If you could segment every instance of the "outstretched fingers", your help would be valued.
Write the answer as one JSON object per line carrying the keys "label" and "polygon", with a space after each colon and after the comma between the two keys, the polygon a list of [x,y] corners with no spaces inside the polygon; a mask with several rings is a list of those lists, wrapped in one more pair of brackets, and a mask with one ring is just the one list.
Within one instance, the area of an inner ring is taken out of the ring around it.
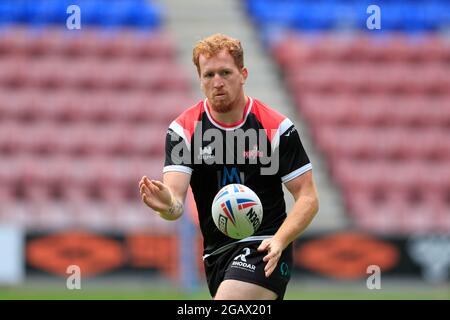
{"label": "outstretched fingers", "polygon": [[152,182],[148,177],[144,176],[142,180],[141,181],[143,185],[145,185],[148,190],[150,194],[159,191],[159,188],[155,185]]}
{"label": "outstretched fingers", "polygon": [[158,189],[158,190],[162,191],[165,187],[165,185],[161,182],[157,180],[151,180],[151,183],[157,187]]}

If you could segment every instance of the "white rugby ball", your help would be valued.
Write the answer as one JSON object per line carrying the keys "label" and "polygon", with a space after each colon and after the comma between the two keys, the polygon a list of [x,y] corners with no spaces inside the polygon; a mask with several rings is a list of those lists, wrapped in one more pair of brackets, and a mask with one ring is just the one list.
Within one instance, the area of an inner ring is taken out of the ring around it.
{"label": "white rugby ball", "polygon": [[215,197],[212,204],[212,216],[215,224],[220,231],[229,237],[236,239],[242,239],[251,236],[258,230],[263,218],[263,208],[260,200],[256,193],[245,185],[239,184],[229,184],[222,188]]}

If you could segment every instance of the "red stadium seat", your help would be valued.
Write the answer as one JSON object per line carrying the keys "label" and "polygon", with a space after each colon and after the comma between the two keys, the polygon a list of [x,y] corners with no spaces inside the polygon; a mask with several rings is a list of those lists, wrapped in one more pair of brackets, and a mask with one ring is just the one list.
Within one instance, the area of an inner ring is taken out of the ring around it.
{"label": "red stadium seat", "polygon": [[360,217],[358,217],[355,221],[356,226],[365,230],[373,232],[380,234],[400,234],[402,231],[402,223],[403,217],[405,213],[405,206],[401,203],[395,203],[397,204],[392,203],[383,203],[375,206],[373,205],[367,208],[366,213]]}
{"label": "red stadium seat", "polygon": [[416,52],[419,56],[421,60],[430,61],[448,61],[450,57],[450,46],[447,41],[441,37],[435,34],[427,34],[427,36],[420,39],[414,46]]}
{"label": "red stadium seat", "polygon": [[408,206],[407,211],[403,220],[402,223],[403,232],[407,234],[428,234],[436,232],[439,230],[439,226],[436,222],[438,217],[437,207],[431,205],[430,203],[423,202],[421,203]]}
{"label": "red stadium seat", "polygon": [[0,179],[2,187],[2,192],[5,197],[5,202],[8,198],[8,194],[11,193],[15,198],[19,196],[15,192],[17,191],[22,192],[23,189],[18,190],[16,189],[20,187],[19,182],[19,178],[22,172],[23,166],[24,161],[22,156],[2,156],[0,159]]}
{"label": "red stadium seat", "polygon": [[417,178],[418,182],[422,185],[424,189],[437,192],[448,191],[450,190],[450,181],[448,178],[450,175],[450,169],[446,161],[441,162],[437,162],[430,165],[424,166],[421,171]]}
{"label": "red stadium seat", "polygon": [[134,64],[131,60],[122,60],[116,59],[109,62],[99,64],[99,69],[101,70],[98,76],[98,80],[102,87],[110,89],[116,89],[120,90],[129,89],[133,87],[133,78],[135,78],[135,71],[133,70]]}
{"label": "red stadium seat", "polygon": [[26,75],[28,71],[28,67],[27,60],[20,56],[15,57],[9,57],[5,59],[0,60],[0,70],[3,70],[0,74],[0,85],[9,88],[20,88],[24,86],[26,81]]}
{"label": "red stadium seat", "polygon": [[408,62],[416,60],[415,48],[411,46],[409,41],[404,37],[400,36],[394,36],[390,42],[388,46],[386,46],[386,59],[393,61],[408,61]]}
{"label": "red stadium seat", "polygon": [[377,37],[373,38],[368,35],[360,34],[355,42],[355,45],[358,56],[361,59],[365,61],[369,61],[374,63],[382,61],[383,63],[385,56],[384,48],[386,47],[386,37]]}
{"label": "red stadium seat", "polygon": [[[167,35],[159,32],[148,33],[131,30],[104,32],[90,28],[81,33],[72,33],[53,28],[46,28],[31,32],[27,29],[13,28],[0,38],[0,151],[0,224],[9,221],[34,230],[58,229],[77,226],[110,230],[148,226],[155,223],[141,206],[138,183],[143,174],[161,180],[164,161],[165,133],[171,121],[194,102],[189,96],[190,80],[175,62],[175,46]],[[23,204],[21,209],[18,200]]]}
{"label": "red stadium seat", "polygon": [[36,158],[26,157],[21,164],[21,171],[17,178],[17,182],[22,189],[23,187],[23,191],[25,198],[31,201],[38,202],[38,203],[47,201],[51,198],[49,186],[51,170],[52,170],[48,162],[44,161],[40,158]]}
{"label": "red stadium seat", "polygon": [[332,174],[343,191],[344,199],[350,214],[358,225],[376,232],[409,234],[419,232],[449,231],[450,227],[439,228],[438,220],[450,224],[448,215],[440,214],[450,207],[443,201],[450,189],[446,163],[450,154],[450,143],[448,137],[448,128],[450,124],[449,71],[446,63],[450,54],[449,45],[441,38],[432,36],[410,39],[400,35],[372,37],[362,36],[356,40],[335,38],[289,35],[275,44],[271,51],[284,70],[285,76],[298,110],[307,121],[317,146],[326,155]]}
{"label": "red stadium seat", "polygon": [[128,122],[134,123],[138,122],[145,123],[150,123],[157,120],[157,118],[155,118],[156,112],[154,112],[152,107],[154,103],[153,95],[139,91],[132,91],[128,92],[105,95],[105,99],[107,102],[107,108],[109,116],[115,121]]}
{"label": "red stadium seat", "polygon": [[85,56],[90,55],[95,55],[96,51],[100,45],[98,33],[99,31],[94,28],[88,28],[81,33],[71,32],[64,33],[65,38],[62,48],[62,54],[66,56],[73,57]]}
{"label": "red stadium seat", "polygon": [[5,202],[0,204],[0,218],[2,222],[6,224],[30,229],[34,229],[38,222],[38,218],[33,211],[34,205],[26,202],[19,202]]}
{"label": "red stadium seat", "polygon": [[21,138],[21,132],[23,128],[14,121],[3,121],[0,126],[0,155],[16,154],[20,149],[19,143]]}
{"label": "red stadium seat", "polygon": [[304,64],[312,61],[315,57],[314,47],[311,45],[301,40],[301,38],[293,34],[289,34],[284,37],[280,39],[273,45],[272,49],[272,53],[278,63],[284,68],[295,68]]}
{"label": "red stadium seat", "polygon": [[59,132],[51,123],[43,122],[37,122],[39,123],[34,123],[22,128],[20,137],[18,142],[18,146],[22,152],[39,155],[48,155],[56,151],[57,144],[56,141]]}
{"label": "red stadium seat", "polygon": [[190,89],[190,83],[187,77],[179,66],[177,66],[172,63],[160,63],[156,64],[136,64],[134,67],[134,72],[133,83],[134,87],[144,90],[150,90],[155,92],[164,91],[169,91],[188,92]]}
{"label": "red stadium seat", "polygon": [[10,27],[4,30],[0,39],[0,50],[4,55],[13,56],[17,56],[27,54],[29,47],[30,43],[33,39],[28,28],[16,26],[14,27]]}
{"label": "red stadium seat", "polygon": [[412,129],[405,132],[403,141],[414,141],[414,143],[404,143],[403,148],[411,157],[422,158],[427,158],[436,159],[443,158],[447,152],[448,146],[448,142],[446,142],[445,136],[447,135],[445,131],[438,129],[431,128],[427,129],[417,130]]}
{"label": "red stadium seat", "polygon": [[46,27],[36,33],[31,39],[33,43],[33,48],[34,54],[50,56],[59,56],[63,54],[65,44],[68,40],[67,33],[59,28],[50,27]]}
{"label": "red stadium seat", "polygon": [[299,91],[304,93],[313,92],[327,92],[327,93],[340,91],[339,90],[341,86],[340,82],[334,81],[344,76],[335,64],[329,64],[327,65],[310,65],[303,67],[300,71],[295,69],[291,69],[291,73],[287,75],[289,84],[293,92],[294,91]]}
{"label": "red stadium seat", "polygon": [[353,120],[352,115],[353,111],[359,107],[356,103],[356,100],[350,95],[329,95],[307,94],[299,94],[297,98],[298,102],[297,104],[300,111],[313,125],[328,124],[350,124]]}
{"label": "red stadium seat", "polygon": [[165,151],[165,139],[163,138],[166,134],[167,128],[166,126],[154,125],[146,126],[142,126],[136,127],[128,131],[130,134],[128,141],[129,147],[134,154],[145,155],[163,155]]}
{"label": "red stadium seat", "polygon": [[350,111],[347,116],[354,124],[361,125],[384,125],[390,122],[389,112],[392,108],[391,101],[389,96],[385,94],[370,94],[366,93],[358,96],[354,95],[353,98],[353,107]]}
{"label": "red stadium seat", "polygon": [[392,162],[387,165],[384,169],[385,171],[382,179],[384,182],[384,189],[403,192],[414,186],[417,179],[416,175],[420,169],[421,171],[424,165],[420,162],[406,161],[401,161],[399,162]]}
{"label": "red stadium seat", "polygon": [[103,87],[101,80],[103,76],[106,71],[103,67],[102,61],[90,58],[81,58],[79,59],[66,59],[65,62],[64,83],[61,85],[70,87],[83,89],[94,90]]}
{"label": "red stadium seat", "polygon": [[437,230],[438,232],[447,233],[447,235],[450,231],[450,204],[448,203],[443,203],[442,205],[437,208],[436,217],[436,222]]}
{"label": "red stadium seat", "polygon": [[[75,221],[74,225],[82,229],[95,230],[101,231],[105,230],[110,232],[116,230],[117,226],[114,222],[114,214],[122,208],[121,214],[127,214],[123,207],[119,207],[117,203],[112,203],[102,202],[95,200],[86,199],[84,200],[73,202],[70,207],[70,214],[74,217]],[[119,227],[119,231],[124,229]]]}
{"label": "red stadium seat", "polygon": [[157,119],[157,122],[164,125],[164,124],[168,127],[173,120],[182,112],[190,106],[194,105],[195,101],[194,98],[189,95],[185,92],[175,92],[172,94],[161,94],[154,97],[154,103],[146,105],[147,108],[151,108],[155,114],[155,122]]}
{"label": "red stadium seat", "polygon": [[150,34],[146,33],[140,34],[135,33],[133,36],[132,44],[124,46],[127,53],[127,55],[147,60],[148,59],[153,59],[151,60],[160,59],[174,61],[176,50],[174,45],[169,36],[163,33],[155,32]]}
{"label": "red stadium seat", "polygon": [[370,191],[382,189],[386,189],[386,185],[385,176],[388,174],[386,169],[387,167],[386,163],[381,161],[376,162],[366,163],[363,161],[341,160],[333,166],[333,173],[340,186],[350,193],[354,190],[368,190]]}
{"label": "red stadium seat", "polygon": [[316,58],[321,60],[342,61],[349,61],[354,60],[357,56],[353,46],[355,40],[353,36],[351,36],[339,33],[328,33],[318,39],[314,46]]}

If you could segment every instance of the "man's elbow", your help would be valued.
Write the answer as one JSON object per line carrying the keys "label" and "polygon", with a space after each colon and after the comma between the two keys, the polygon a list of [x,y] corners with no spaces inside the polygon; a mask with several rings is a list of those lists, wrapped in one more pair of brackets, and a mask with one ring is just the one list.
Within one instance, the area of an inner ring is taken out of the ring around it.
{"label": "man's elbow", "polygon": [[319,209],[319,199],[317,194],[316,193],[309,195],[307,198],[308,204],[309,202],[310,213],[314,216],[318,213]]}
{"label": "man's elbow", "polygon": [[312,211],[315,216],[318,213],[319,209],[319,200],[317,196],[317,195],[313,198],[312,203]]}
{"label": "man's elbow", "polygon": [[319,209],[319,200],[316,194],[312,195],[304,195],[297,198],[297,202],[300,202],[306,209],[307,207],[307,211],[311,217],[312,218],[316,215]]}

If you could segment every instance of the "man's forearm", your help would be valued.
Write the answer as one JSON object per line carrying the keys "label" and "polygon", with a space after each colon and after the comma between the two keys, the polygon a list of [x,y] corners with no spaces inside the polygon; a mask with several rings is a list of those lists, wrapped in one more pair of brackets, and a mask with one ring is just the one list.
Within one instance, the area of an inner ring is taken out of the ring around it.
{"label": "man's forearm", "polygon": [[306,196],[300,196],[297,200],[289,213],[287,217],[274,236],[274,238],[282,244],[284,249],[302,233],[308,226],[318,211],[318,202],[317,198]]}

